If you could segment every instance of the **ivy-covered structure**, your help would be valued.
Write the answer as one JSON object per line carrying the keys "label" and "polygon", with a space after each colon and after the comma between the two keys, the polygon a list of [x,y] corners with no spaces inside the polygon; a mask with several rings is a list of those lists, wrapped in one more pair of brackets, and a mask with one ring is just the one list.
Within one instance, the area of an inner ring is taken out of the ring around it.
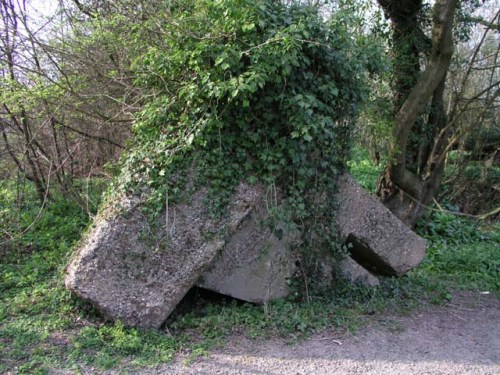
{"label": "ivy-covered structure", "polygon": [[[298,271],[305,294],[313,293],[312,286],[325,287],[324,279],[331,283],[336,263],[347,251],[345,241],[348,234],[340,235],[337,205],[337,182],[344,169],[349,150],[351,129],[359,104],[366,94],[362,79],[369,65],[369,49],[347,32],[344,15],[333,16],[327,24],[315,8],[301,5],[287,6],[275,1],[183,1],[165,9],[163,44],[152,47],[136,64],[137,82],[149,95],[144,96],[144,108],[136,117],[134,147],[122,159],[122,172],[111,192],[107,204],[69,266],[66,283],[69,288],[101,309],[104,314],[129,325],[159,327],[191,286],[210,282],[198,279],[214,261],[236,256],[251,246],[256,247],[252,257],[266,259],[259,267],[267,270],[261,278],[270,285],[279,278],[277,293],[261,296],[263,300],[285,296],[290,290],[284,282],[291,281]],[[398,241],[416,252],[409,265],[394,273],[403,272],[420,261],[425,247],[422,241]],[[237,237],[244,250],[233,244]],[[237,267],[232,269],[237,280],[239,275]]]}

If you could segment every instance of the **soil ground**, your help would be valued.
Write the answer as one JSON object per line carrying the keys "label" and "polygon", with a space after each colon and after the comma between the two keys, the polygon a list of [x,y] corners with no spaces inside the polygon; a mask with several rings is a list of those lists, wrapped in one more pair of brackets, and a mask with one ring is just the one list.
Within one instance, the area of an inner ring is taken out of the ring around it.
{"label": "soil ground", "polygon": [[500,375],[500,300],[494,295],[475,292],[457,294],[447,306],[426,305],[406,316],[392,315],[369,317],[370,322],[355,334],[347,333],[324,332],[304,341],[299,341],[292,345],[282,340],[253,340],[237,336],[230,338],[225,346],[210,353],[207,357],[198,359],[194,363],[186,364],[185,358],[179,358],[171,365],[146,370],[140,374],[254,374],[262,375],[333,374],[388,374],[443,374]]}

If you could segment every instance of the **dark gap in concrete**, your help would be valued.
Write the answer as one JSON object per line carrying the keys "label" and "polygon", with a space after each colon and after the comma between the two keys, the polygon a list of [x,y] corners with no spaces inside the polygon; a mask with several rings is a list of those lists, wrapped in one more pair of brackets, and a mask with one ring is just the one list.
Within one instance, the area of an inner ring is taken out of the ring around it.
{"label": "dark gap in concrete", "polygon": [[227,306],[235,304],[239,306],[251,303],[246,301],[245,301],[215,292],[201,287],[193,286],[179,303],[167,320],[164,324],[168,327],[168,323],[176,319],[181,315],[193,313],[198,317],[202,317],[206,315],[206,308],[208,304],[219,306]]}
{"label": "dark gap in concrete", "polygon": [[353,259],[360,265],[375,275],[390,276],[396,275],[396,271],[389,266],[382,260],[379,255],[372,251],[364,242],[353,235],[349,234],[346,240],[346,243],[349,249],[351,258]]}

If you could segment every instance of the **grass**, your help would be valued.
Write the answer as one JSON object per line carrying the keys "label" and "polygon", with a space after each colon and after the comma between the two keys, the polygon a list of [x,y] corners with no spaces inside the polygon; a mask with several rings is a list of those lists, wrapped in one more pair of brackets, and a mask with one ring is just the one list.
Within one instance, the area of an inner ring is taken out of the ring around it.
{"label": "grass", "polygon": [[412,272],[423,278],[438,280],[442,283],[444,287],[455,289],[489,291],[498,293],[500,289],[500,228],[498,224],[491,226],[483,223],[441,212],[435,212],[430,215],[425,223],[419,229],[422,236],[427,239],[428,244],[427,255],[421,266]]}
{"label": "grass", "polygon": [[364,189],[372,193],[375,193],[377,186],[377,181],[383,169],[383,163],[376,165],[374,161],[369,156],[367,151],[356,147],[353,152],[353,157],[346,163],[351,174]]}
{"label": "grass", "polygon": [[[92,308],[66,291],[63,284],[63,273],[72,249],[89,222],[89,215],[76,204],[61,197],[46,206],[36,222],[31,226],[39,211],[35,195],[27,188],[21,199],[11,184],[0,185],[0,233],[8,232],[14,239],[7,241],[7,235],[0,239],[0,331],[0,373],[43,374],[53,369],[61,369],[73,373],[80,373],[82,366],[90,366],[100,371],[111,369],[125,372],[169,362],[179,353],[187,354],[187,359],[206,354],[213,347],[222,344],[226,336],[237,333],[251,338],[281,336],[293,341],[324,329],[356,331],[362,324],[367,314],[380,313],[390,308],[408,311],[417,306],[424,300],[439,304],[452,300],[454,290],[470,290],[487,291],[498,294],[500,290],[500,276],[499,227],[484,227],[479,223],[441,212],[432,212],[418,227],[419,232],[429,243],[428,255],[422,264],[402,278],[385,278],[379,288],[365,288],[339,283],[332,294],[314,297],[310,303],[282,300],[260,306],[212,296],[193,291],[169,319],[164,331],[141,330],[124,327],[120,322],[112,323],[104,322]],[[353,174],[367,186],[374,186],[378,172],[368,160],[350,163]]]}

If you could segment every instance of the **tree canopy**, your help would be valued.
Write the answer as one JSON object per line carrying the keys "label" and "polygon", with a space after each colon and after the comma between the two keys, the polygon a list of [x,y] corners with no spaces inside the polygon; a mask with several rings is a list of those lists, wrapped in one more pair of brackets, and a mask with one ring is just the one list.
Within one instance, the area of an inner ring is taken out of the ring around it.
{"label": "tree canopy", "polygon": [[[158,187],[158,195],[164,194],[163,180],[181,160],[195,158],[216,191],[223,192],[240,179],[284,185],[288,194],[296,196],[295,207],[306,207],[304,192],[313,184],[331,179],[342,168],[348,155],[354,122],[363,142],[388,164],[378,189],[382,200],[400,217],[411,226],[438,194],[447,157],[454,149],[495,150],[495,117],[498,94],[498,13],[473,13],[481,4],[473,2],[436,1],[434,5],[420,0],[395,1],[380,0],[377,6],[361,0],[329,1],[155,1],[141,2],[125,0],[110,2],[71,0],[60,2],[57,12],[38,28],[25,1],[2,0],[2,151],[7,157],[1,163],[3,177],[16,172],[37,184],[40,201],[50,197],[50,185],[78,197],[74,178],[109,175],[116,167],[103,168],[126,150],[122,162],[129,181]],[[482,130],[472,137],[473,116],[479,116]],[[454,43],[460,51],[452,57]]]}

